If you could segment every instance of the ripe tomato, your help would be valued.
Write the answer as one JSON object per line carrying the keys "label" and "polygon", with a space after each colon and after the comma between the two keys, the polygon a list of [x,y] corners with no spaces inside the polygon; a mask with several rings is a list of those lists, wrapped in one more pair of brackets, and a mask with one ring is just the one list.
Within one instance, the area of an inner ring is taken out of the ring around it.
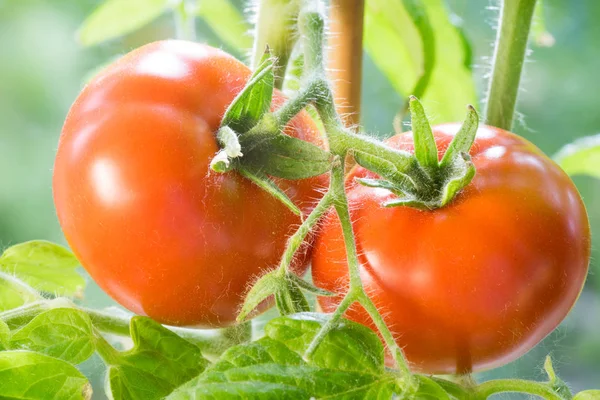
{"label": "ripe tomato", "polygon": [[[590,254],[590,232],[585,208],[575,187],[566,174],[531,143],[511,133],[491,127],[480,127],[471,153],[477,172],[473,181],[446,207],[430,211],[404,207],[383,208],[380,204],[393,196],[388,190],[369,188],[353,183],[352,177],[376,176],[359,167],[351,172],[348,182],[350,189],[348,195],[364,285],[414,369],[425,373],[459,373],[496,367],[520,357],[556,328],[572,307],[581,291],[586,277]],[[345,290],[349,282],[342,233],[337,216],[330,214],[324,221],[313,250],[312,273],[315,285],[331,291]],[[435,126],[434,133],[441,155],[459,128],[458,124]],[[347,311],[347,317],[375,329],[367,313],[358,305]],[[393,147],[413,151],[411,133],[392,137],[388,142]],[[318,299],[325,312],[332,312],[342,297]]]}
{"label": "ripe tomato", "polygon": [[[67,240],[82,264],[98,284],[117,301],[135,313],[149,316],[160,322],[175,325],[224,326],[233,322],[248,286],[262,271],[276,266],[284,249],[286,238],[301,220],[277,200],[234,172],[219,174],[209,172],[209,162],[218,150],[215,134],[225,110],[250,76],[250,69],[229,55],[209,46],[184,41],[165,41],[147,45],[128,54],[106,69],[85,88],[70,109],[60,139],[53,177],[54,198],[59,220]],[[312,206],[324,177],[298,181],[278,181],[293,201],[306,211]],[[306,113],[300,113],[288,126],[288,134],[321,145],[318,129]],[[297,262],[297,273],[304,273],[306,258]],[[274,104],[281,104],[284,98],[278,91],[274,96]]]}

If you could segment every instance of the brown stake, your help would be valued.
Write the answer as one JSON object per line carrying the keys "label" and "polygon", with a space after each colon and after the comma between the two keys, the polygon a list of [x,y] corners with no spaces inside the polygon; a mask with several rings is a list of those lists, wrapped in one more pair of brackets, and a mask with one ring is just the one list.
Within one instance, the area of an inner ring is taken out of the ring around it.
{"label": "brown stake", "polygon": [[333,81],[335,98],[338,111],[343,117],[346,126],[358,125],[360,121],[360,115],[363,31],[364,9],[364,0],[331,0],[330,23],[330,34],[328,44],[328,67],[330,77]]}

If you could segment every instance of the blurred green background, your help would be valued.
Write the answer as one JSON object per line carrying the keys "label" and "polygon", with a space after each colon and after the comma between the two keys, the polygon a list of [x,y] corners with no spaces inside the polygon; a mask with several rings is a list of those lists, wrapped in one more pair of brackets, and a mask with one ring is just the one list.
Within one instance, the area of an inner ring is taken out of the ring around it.
{"label": "blurred green background", "polygon": [[[101,2],[97,0],[0,0],[0,248],[31,239],[44,239],[65,243],[55,215],[52,199],[51,181],[53,162],[62,123],[70,105],[82,88],[85,77],[97,66],[144,43],[174,35],[171,15],[165,14],[149,25],[122,38],[89,49],[78,45],[75,33],[82,21]],[[600,0],[548,0],[545,4],[545,24],[556,40],[553,47],[535,47],[527,62],[518,109],[521,115],[514,131],[534,142],[550,156],[574,138],[600,133],[600,23]],[[600,264],[598,260],[598,247],[594,246],[590,275],[584,292],[574,310],[560,328],[525,357],[500,369],[481,374],[481,378],[518,376],[524,378],[541,378],[544,356],[551,352],[560,375],[577,391],[586,388],[600,388]],[[448,0],[448,5],[463,22],[463,26],[473,45],[476,82],[480,94],[484,92],[497,12],[487,0]],[[369,57],[365,56],[363,99],[363,122],[366,130],[385,136],[392,131],[392,118],[403,102]],[[576,176],[575,180],[588,208],[594,237],[600,230],[600,180]],[[197,22],[198,40],[222,47],[243,59],[247,56],[219,42],[216,35],[201,21]],[[85,300],[87,304],[98,307],[114,304],[90,281]],[[94,359],[88,362],[85,369],[97,381],[102,375],[100,360]]]}

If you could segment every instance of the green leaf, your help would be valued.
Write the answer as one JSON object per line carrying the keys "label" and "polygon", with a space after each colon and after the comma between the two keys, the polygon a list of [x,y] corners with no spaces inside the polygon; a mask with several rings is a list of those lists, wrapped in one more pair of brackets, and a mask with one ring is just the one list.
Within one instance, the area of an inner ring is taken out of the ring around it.
{"label": "green leaf", "polygon": [[[455,121],[462,118],[465,104],[476,104],[477,98],[470,68],[464,64],[468,56],[462,32],[451,22],[443,0],[412,1],[400,0],[370,0],[366,2],[365,27],[365,48],[370,57],[389,80],[397,92],[406,98],[418,87],[420,81],[425,81],[428,71],[432,68],[424,93],[420,98],[431,115],[435,116],[435,123]],[[417,11],[426,10],[426,19],[423,14],[411,12],[413,7],[417,7]],[[433,56],[438,62],[431,67]],[[433,46],[436,52],[429,51]]]}
{"label": "green leaf", "polygon": [[8,350],[10,348],[9,345],[11,334],[10,329],[6,323],[4,321],[0,319],[0,351]]}
{"label": "green leaf", "polygon": [[106,0],[87,17],[81,26],[78,31],[78,38],[81,44],[85,46],[91,46],[129,33],[138,29],[151,22],[163,13],[169,6],[170,0]]}
{"label": "green leaf", "polygon": [[586,137],[575,140],[574,142],[563,147],[554,157],[555,161],[563,168],[566,173],[572,176],[577,175],[587,175],[593,177],[600,178],[600,134],[592,136]]}
{"label": "green leaf", "polygon": [[241,166],[236,168],[236,171],[241,175],[248,179],[284,204],[290,211],[299,216],[303,214],[301,211],[277,184],[266,175],[261,172],[251,170]]}
{"label": "green leaf", "polygon": [[91,320],[87,314],[80,310],[69,308],[57,308],[39,314],[25,326],[13,334],[10,343],[11,349],[22,349],[36,351],[74,364],[78,364],[88,359],[95,351]]}
{"label": "green leaf", "polygon": [[285,279],[278,276],[278,271],[276,270],[264,275],[257,280],[246,295],[244,303],[237,317],[237,321],[244,321],[252,311],[253,311],[264,301],[269,297],[280,291],[285,284]]}
{"label": "green leaf", "polygon": [[108,366],[108,382],[113,398],[126,400],[131,399],[150,400],[163,398],[175,388],[202,372],[208,363],[202,356],[199,348],[151,319],[144,317],[135,317],[131,319],[130,332],[135,346],[130,350],[125,352],[115,352],[109,356],[101,354]]}
{"label": "green leaf", "polygon": [[[384,358],[384,349],[378,337],[366,326],[345,320],[341,324],[328,333],[313,355],[312,362],[316,365],[323,368],[332,368],[349,371],[369,372],[377,374],[383,372]],[[318,331],[327,322],[327,318],[324,314],[312,313],[302,313],[294,315],[272,319],[265,327],[265,335],[286,344],[290,349],[295,351],[299,354],[303,354]]]}
{"label": "green leaf", "polygon": [[219,38],[223,42],[234,49],[244,50],[252,47],[252,37],[249,33],[251,27],[247,22],[244,17],[230,0],[203,0],[199,2],[198,12],[198,16],[204,20]]}
{"label": "green leaf", "polygon": [[53,243],[39,240],[22,243],[6,249],[0,258],[0,270],[16,276],[36,289],[56,295],[72,296],[80,294],[85,286],[85,279],[75,271],[80,263],[71,252],[65,248]]}
{"label": "green leaf", "polygon": [[578,393],[574,396],[573,400],[600,400],[600,390],[587,390]]}
{"label": "green leaf", "polygon": [[358,371],[324,368],[308,364],[297,354],[288,348],[284,342],[276,341],[268,336],[255,342],[234,347],[225,352],[218,362],[199,376],[186,383],[171,394],[168,399],[175,400],[203,398],[226,399],[307,399],[312,398],[359,399],[388,399],[400,391],[394,376],[385,372],[378,374],[372,374],[365,371]]}
{"label": "green leaf", "polygon": [[417,98],[411,95],[410,102],[410,107],[412,131],[414,143],[414,148],[415,156],[423,168],[429,171],[435,171],[438,167],[438,152],[434,136],[423,106]]}
{"label": "green leaf", "polygon": [[[221,122],[221,126],[228,126],[238,133],[241,134],[246,132],[256,125],[258,122],[270,109],[272,97],[274,80],[273,71],[273,59],[267,49],[259,65],[242,91],[235,98],[226,111]],[[242,147],[246,152],[245,147]]]}
{"label": "green leaf", "polygon": [[419,382],[419,386],[415,398],[417,400],[449,400],[451,399],[447,392],[437,383],[433,380],[427,377],[420,375],[415,375]]}
{"label": "green leaf", "polygon": [[39,294],[32,288],[13,276],[0,272],[0,312],[16,308],[21,306],[26,303],[32,302],[40,298]]}
{"label": "green leaf", "polygon": [[241,162],[246,165],[272,176],[287,179],[302,179],[323,174],[329,170],[331,165],[331,157],[330,153],[311,143],[283,134],[271,135],[273,134],[251,133],[240,137],[240,141],[245,154]]}
{"label": "green leaf", "polygon": [[85,377],[72,365],[66,362],[43,354],[26,351],[5,351],[0,353],[0,398],[5,399],[37,400],[42,399],[55,399],[66,400],[87,399],[91,398],[91,387]]}

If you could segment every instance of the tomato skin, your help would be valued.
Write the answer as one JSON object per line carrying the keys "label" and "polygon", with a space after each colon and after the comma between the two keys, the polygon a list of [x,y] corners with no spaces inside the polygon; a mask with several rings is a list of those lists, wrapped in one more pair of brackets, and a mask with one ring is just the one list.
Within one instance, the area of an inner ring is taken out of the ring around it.
{"label": "tomato skin", "polygon": [[[348,178],[350,208],[361,266],[361,275],[366,290],[380,311],[413,368],[424,373],[460,373],[497,367],[520,357],[556,328],[573,306],[581,291],[587,274],[590,252],[590,232],[586,211],[574,184],[562,170],[529,142],[506,131],[486,126],[480,127],[471,153],[477,172],[473,181],[446,207],[431,211],[402,207],[383,208],[381,203],[392,197],[389,191],[361,186],[353,181],[354,177],[377,177],[361,167],[355,168]],[[332,213],[326,217],[316,240],[312,258],[312,275],[315,285],[331,291],[346,291],[349,283],[342,233],[337,216]],[[434,133],[441,155],[460,126],[456,123],[434,127]],[[366,311],[355,304],[345,316],[375,329]],[[406,133],[387,140],[392,147],[413,151],[411,133]],[[333,312],[341,300],[341,296],[330,298],[322,297],[318,301],[325,312]]]}
{"label": "tomato skin", "polygon": [[[233,323],[248,287],[262,272],[276,266],[284,249],[286,239],[301,220],[277,200],[234,172],[218,174],[209,171],[209,162],[219,149],[215,137],[223,113],[251,75],[248,68],[228,54],[205,45],[180,41],[164,41],[146,45],[128,54],[101,73],[84,89],[70,110],[61,135],[54,171],[53,186],[57,214],[67,240],[82,264],[98,284],[119,303],[135,313],[149,316],[160,322],[175,325],[220,327]],[[325,183],[322,176],[300,181],[277,180],[294,202],[308,212]],[[318,130],[306,113],[300,113],[287,127],[288,134],[322,146]],[[296,260],[296,273],[305,272],[308,256]],[[274,96],[274,104],[281,105],[283,97],[278,91]]]}

